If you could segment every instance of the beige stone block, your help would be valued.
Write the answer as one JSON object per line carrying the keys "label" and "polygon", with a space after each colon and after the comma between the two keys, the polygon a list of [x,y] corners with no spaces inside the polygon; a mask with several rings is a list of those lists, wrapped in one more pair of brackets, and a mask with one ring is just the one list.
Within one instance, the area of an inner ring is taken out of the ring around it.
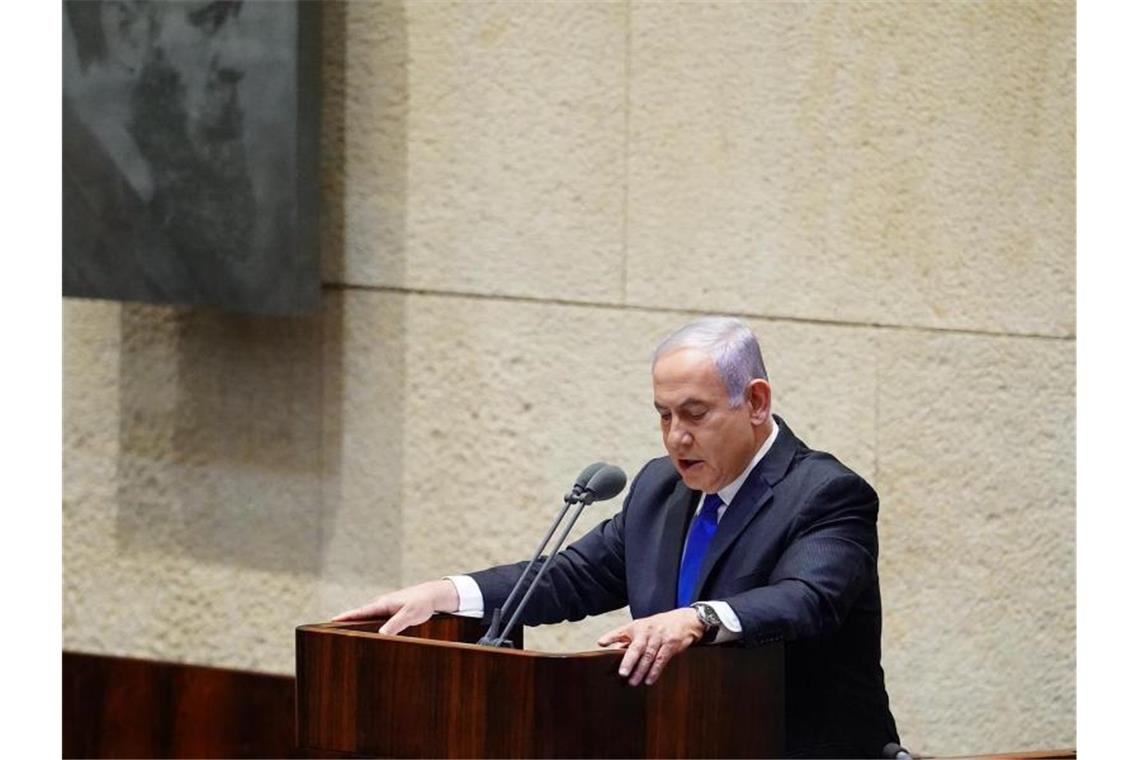
{"label": "beige stone block", "polygon": [[[654,341],[670,321],[667,316],[597,308],[439,296],[413,296],[408,308],[404,543],[406,582],[529,557],[576,475],[586,464],[601,459],[621,466],[630,476],[661,450],[656,415],[652,407],[648,360]],[[619,508],[619,500],[591,506],[572,535],[578,535]]]}
{"label": "beige stone block", "polygon": [[119,407],[119,329],[121,305],[115,302],[73,299],[63,299],[63,354],[62,377],[63,449],[67,454],[63,459],[64,496],[73,498],[115,482],[114,462],[118,453]]}
{"label": "beige stone block", "polygon": [[113,481],[107,489],[93,486],[78,496],[65,496],[63,507],[63,649],[285,673],[293,669],[292,628],[299,623],[317,619],[318,610],[312,603],[313,579],[304,575],[203,561],[187,553],[160,553],[119,540],[117,491]]}
{"label": "beige stone block", "polygon": [[[400,540],[403,509],[402,477],[405,459],[405,411],[406,295],[360,291],[348,291],[326,299],[324,338],[322,476],[321,583],[358,588],[365,583],[373,588],[394,587],[400,584],[402,555]],[[363,599],[345,600],[343,593],[324,598],[328,603],[339,602],[325,611],[330,615],[360,603]]]}
{"label": "beige stone block", "polygon": [[120,447],[116,522],[117,540],[132,551],[183,554],[205,562],[314,573],[320,570],[322,395],[322,338],[320,317],[264,317],[159,307],[125,306],[123,313],[120,364]]}
{"label": "beige stone block", "polygon": [[875,480],[875,404],[877,343],[874,331],[869,329],[768,320],[750,319],[749,323],[760,342],[772,389],[773,409],[810,448],[830,452],[874,486]]}
{"label": "beige stone block", "polygon": [[884,601],[884,667],[893,708],[905,743],[924,754],[949,755],[989,752],[1001,747],[1040,748],[1075,746],[1074,343],[1062,340],[961,335],[908,331],[886,333],[881,342],[879,401],[880,568]]}
{"label": "beige stone block", "polygon": [[625,8],[618,4],[408,3],[373,6],[348,4],[344,108],[345,177],[343,202],[346,257],[343,280],[349,283],[524,296],[617,301],[621,295],[624,206],[625,82]]}
{"label": "beige stone block", "polygon": [[292,630],[296,625],[320,618],[313,603],[313,577],[216,563],[204,563],[186,555],[160,555],[136,552],[118,546],[114,539],[114,512],[103,509],[104,526],[93,526],[91,518],[100,511],[88,504],[65,504],[65,604],[64,649],[158,659],[269,672],[292,673],[294,659]]}
{"label": "beige stone block", "polygon": [[1074,333],[1074,12],[1072,3],[687,3],[634,2],[631,20],[629,198],[627,302],[647,306],[726,309],[758,315],[1066,336]]}

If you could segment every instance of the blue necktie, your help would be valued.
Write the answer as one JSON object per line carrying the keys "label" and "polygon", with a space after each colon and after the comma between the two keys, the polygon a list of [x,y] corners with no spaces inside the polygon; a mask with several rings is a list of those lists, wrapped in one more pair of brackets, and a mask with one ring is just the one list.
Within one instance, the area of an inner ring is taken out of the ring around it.
{"label": "blue necktie", "polygon": [[717,528],[717,510],[724,503],[716,493],[707,493],[702,506],[692,526],[687,539],[677,585],[677,607],[683,607],[693,602],[701,566],[709,545]]}

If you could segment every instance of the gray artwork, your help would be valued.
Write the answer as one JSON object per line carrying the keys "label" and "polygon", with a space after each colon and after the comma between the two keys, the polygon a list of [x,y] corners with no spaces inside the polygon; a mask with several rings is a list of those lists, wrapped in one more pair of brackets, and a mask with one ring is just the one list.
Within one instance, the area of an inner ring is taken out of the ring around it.
{"label": "gray artwork", "polygon": [[290,2],[122,2],[84,0],[64,2],[63,79],[63,295],[167,303],[211,305],[241,311],[292,313],[314,310],[319,292],[317,229],[319,122],[319,4]]}

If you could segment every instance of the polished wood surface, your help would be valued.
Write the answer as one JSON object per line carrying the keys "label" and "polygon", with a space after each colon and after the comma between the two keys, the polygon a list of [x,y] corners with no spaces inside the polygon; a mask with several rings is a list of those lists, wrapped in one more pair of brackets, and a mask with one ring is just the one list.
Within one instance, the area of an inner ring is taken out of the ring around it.
{"label": "polished wood surface", "polygon": [[780,755],[783,741],[783,647],[777,644],[757,649],[697,647],[674,659],[659,682],[651,687],[630,687],[617,673],[621,652],[604,650],[564,655],[480,647],[469,644],[409,636],[391,637],[372,633],[377,625],[301,625],[297,631],[298,742],[301,746],[385,757],[758,757]]}
{"label": "polished wood surface", "polygon": [[[486,631],[479,619],[454,615],[441,615],[434,616],[426,622],[406,629],[399,634],[405,637],[476,644]],[[376,633],[385,619],[345,622],[331,622],[319,624],[321,629]],[[517,648],[522,648],[524,635],[522,626],[516,626],[508,637]]]}
{"label": "polished wood surface", "polygon": [[63,757],[120,758],[236,758],[311,757],[320,755],[296,748],[294,729],[294,679],[290,677],[181,664],[64,652],[62,672],[62,721]]}

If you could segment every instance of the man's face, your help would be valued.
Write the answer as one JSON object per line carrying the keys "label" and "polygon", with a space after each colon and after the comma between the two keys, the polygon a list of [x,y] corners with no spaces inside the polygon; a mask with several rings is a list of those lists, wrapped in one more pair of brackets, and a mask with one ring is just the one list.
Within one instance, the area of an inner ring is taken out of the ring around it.
{"label": "man's face", "polygon": [[716,492],[737,478],[751,460],[757,446],[757,426],[766,420],[766,408],[763,415],[756,414],[748,397],[736,408],[730,407],[728,393],[712,359],[696,349],[678,349],[659,358],[653,370],[654,402],[659,414],[664,445],[674,465],[689,488],[706,492]]}
{"label": "man's face", "polygon": [[240,138],[241,122],[238,89],[242,74],[238,66],[243,38],[240,29],[241,2],[192,2],[175,4],[156,3],[154,7],[156,22],[155,47],[161,54],[161,59],[176,75],[183,90],[189,123],[189,137],[201,155],[209,155],[217,144]]}
{"label": "man's face", "polygon": [[165,92],[163,124],[186,134],[200,159],[226,161],[229,157],[217,154],[233,149],[230,144],[240,141],[242,121],[239,87],[243,72],[239,65],[245,47],[256,49],[244,35],[240,25],[241,2],[149,2],[141,0],[110,0],[100,5],[100,18],[107,47],[107,64],[112,74],[127,77],[127,81],[137,87],[144,81],[150,86],[160,83]]}

